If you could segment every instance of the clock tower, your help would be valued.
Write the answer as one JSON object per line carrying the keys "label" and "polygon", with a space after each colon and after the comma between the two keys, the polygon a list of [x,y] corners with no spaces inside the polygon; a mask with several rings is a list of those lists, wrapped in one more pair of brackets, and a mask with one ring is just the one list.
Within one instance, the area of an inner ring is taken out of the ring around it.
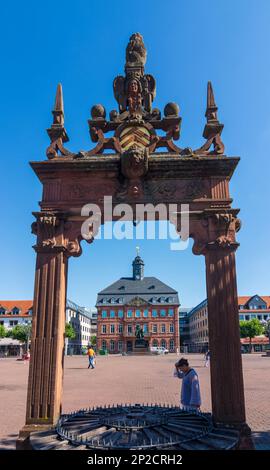
{"label": "clock tower", "polygon": [[139,255],[139,247],[137,247],[137,255],[134,260],[132,264],[133,268],[133,279],[136,280],[142,280],[144,277],[144,262],[140,256]]}

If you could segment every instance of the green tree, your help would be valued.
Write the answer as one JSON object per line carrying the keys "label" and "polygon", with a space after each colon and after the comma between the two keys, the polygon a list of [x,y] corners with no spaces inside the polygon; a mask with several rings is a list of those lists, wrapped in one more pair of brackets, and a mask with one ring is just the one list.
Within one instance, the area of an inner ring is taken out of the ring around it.
{"label": "green tree", "polygon": [[29,349],[29,343],[31,335],[32,330],[32,326],[30,325],[16,325],[11,331],[9,335],[10,336],[14,339],[16,339],[25,344],[26,349],[26,353]]}
{"label": "green tree", "polygon": [[69,339],[75,339],[76,337],[76,333],[74,329],[70,323],[66,323],[65,328],[65,337]]}
{"label": "green tree", "polygon": [[7,334],[5,327],[2,325],[0,325],[0,338],[2,338],[6,337],[6,332]]}
{"label": "green tree", "polygon": [[264,328],[258,319],[253,319],[248,321],[244,321],[244,320],[240,321],[240,334],[241,338],[249,338],[249,350],[251,353],[252,349],[252,344],[251,346],[252,339],[256,336],[263,334],[264,330]]}
{"label": "green tree", "polygon": [[91,345],[96,346],[96,335],[92,335],[94,336],[91,336],[90,341]]}
{"label": "green tree", "polygon": [[261,323],[264,329],[264,333],[267,338],[269,339],[269,344],[270,342],[270,320],[265,320],[261,321]]}

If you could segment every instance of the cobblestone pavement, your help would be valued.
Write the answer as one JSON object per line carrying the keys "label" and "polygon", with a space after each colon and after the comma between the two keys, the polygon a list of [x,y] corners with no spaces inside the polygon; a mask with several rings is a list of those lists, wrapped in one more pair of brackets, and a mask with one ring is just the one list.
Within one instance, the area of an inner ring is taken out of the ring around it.
{"label": "cobblestone pavement", "polygon": [[[178,404],[181,381],[173,377],[173,369],[177,356],[173,354],[165,356],[98,356],[95,370],[87,369],[87,357],[74,356],[65,358],[64,394],[63,399],[63,413],[89,406],[122,403],[155,403]],[[270,377],[270,359],[263,357],[259,354],[243,355],[247,421],[253,432],[256,449],[270,449],[270,415],[269,411],[270,393],[269,385]],[[12,358],[0,359],[0,449],[7,448],[14,448],[17,433],[24,423],[28,364]],[[202,397],[202,411],[211,411],[210,380],[210,370],[204,366],[203,355],[187,355],[191,365],[196,369],[199,375]]]}

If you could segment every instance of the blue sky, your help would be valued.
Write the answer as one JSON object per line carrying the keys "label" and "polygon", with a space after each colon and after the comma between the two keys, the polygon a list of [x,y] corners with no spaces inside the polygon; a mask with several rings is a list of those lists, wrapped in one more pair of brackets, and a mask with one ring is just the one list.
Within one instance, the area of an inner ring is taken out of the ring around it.
{"label": "blue sky", "polygon": [[[28,160],[44,160],[48,138],[45,131],[51,124],[51,113],[57,82],[63,83],[65,110],[65,123],[70,139],[69,148],[73,151],[92,148],[87,126],[91,105],[102,102],[108,111],[116,107],[112,90],[112,79],[123,71],[126,45],[131,34],[138,31],[143,35],[148,54],[146,70],[155,76],[157,83],[157,95],[154,105],[162,109],[167,102],[176,101],[180,106],[182,121],[181,147],[198,147],[202,144],[207,80],[212,81],[219,110],[219,120],[224,123],[223,139],[227,155],[241,155],[241,161],[230,184],[234,207],[240,207],[243,226],[237,237],[241,244],[237,254],[238,287],[239,295],[269,294],[269,207],[270,69],[270,2],[266,0],[212,0],[136,1],[94,2],[79,0],[72,2],[50,0],[45,2],[5,2],[1,8],[1,122],[1,249],[0,299],[32,299],[35,261],[35,254],[31,247],[35,243],[30,228],[33,218],[31,212],[38,209],[38,202],[41,197],[41,186],[28,164]],[[82,305],[94,305],[97,292],[121,276],[129,275],[137,241],[98,240],[91,245],[84,245],[82,257],[70,261],[68,296]],[[183,252],[170,251],[168,241],[143,241],[138,242],[146,265],[145,274],[156,276],[178,290],[182,305],[193,307],[205,297],[204,258],[192,255],[191,248]]]}

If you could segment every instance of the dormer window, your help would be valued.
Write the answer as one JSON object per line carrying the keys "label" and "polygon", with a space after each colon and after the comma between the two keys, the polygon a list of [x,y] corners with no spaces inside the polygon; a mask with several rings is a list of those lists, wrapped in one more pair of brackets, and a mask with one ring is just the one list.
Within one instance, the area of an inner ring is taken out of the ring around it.
{"label": "dormer window", "polygon": [[121,297],[118,299],[118,303],[123,303],[124,300],[123,297]]}
{"label": "dormer window", "polygon": [[161,303],[165,303],[166,302],[166,298],[164,297],[160,297],[160,299],[159,299]]}
{"label": "dormer window", "polygon": [[12,314],[14,315],[18,315],[20,312],[20,310],[16,307],[15,306],[12,310]]}
{"label": "dormer window", "polygon": [[113,296],[110,300],[111,303],[114,304],[116,303],[115,299]]}
{"label": "dormer window", "polygon": [[157,302],[157,298],[155,297],[152,298],[152,303],[156,303]]}
{"label": "dormer window", "polygon": [[6,311],[2,306],[0,309],[0,315],[5,315]]}
{"label": "dormer window", "polygon": [[167,302],[172,303],[173,301],[173,297],[168,297],[167,300]]}
{"label": "dormer window", "polygon": [[153,285],[151,285],[147,288],[150,290],[156,289],[155,288],[155,286]]}
{"label": "dormer window", "polygon": [[119,290],[125,290],[125,286],[124,285],[120,287],[119,286]]}
{"label": "dormer window", "polygon": [[31,316],[33,312],[32,313],[32,309],[29,309],[27,313],[29,313],[27,314]]}

